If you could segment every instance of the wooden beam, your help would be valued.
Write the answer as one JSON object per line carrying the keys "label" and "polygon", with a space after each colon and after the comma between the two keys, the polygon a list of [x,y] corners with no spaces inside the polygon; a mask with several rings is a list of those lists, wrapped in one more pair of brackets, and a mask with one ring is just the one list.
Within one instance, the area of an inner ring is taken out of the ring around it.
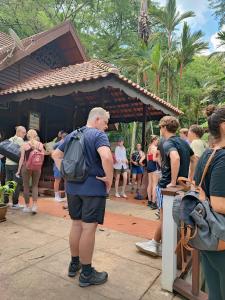
{"label": "wooden beam", "polygon": [[199,251],[194,249],[192,253],[192,291],[193,295],[197,296],[199,295],[200,285],[199,287],[200,271],[200,264]]}
{"label": "wooden beam", "polygon": [[194,295],[192,292],[192,285],[188,283],[185,280],[178,278],[174,281],[173,289],[174,287],[174,291],[175,291],[179,294],[190,300],[208,300],[208,295],[205,293],[201,291],[197,294],[199,295]]}

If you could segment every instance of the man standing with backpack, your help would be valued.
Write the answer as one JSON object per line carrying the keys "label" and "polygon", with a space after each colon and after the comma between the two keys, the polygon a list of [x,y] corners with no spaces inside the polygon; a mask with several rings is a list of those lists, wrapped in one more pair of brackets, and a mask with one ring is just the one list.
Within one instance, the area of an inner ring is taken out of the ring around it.
{"label": "man standing with backpack", "polygon": [[[18,167],[18,163],[17,163],[13,161],[8,158],[6,158],[5,168],[6,172],[6,181],[15,181],[17,182],[17,186],[12,199],[13,203],[12,205],[12,209],[18,209],[22,207],[19,204],[19,195],[22,188],[22,186],[20,182],[17,178],[16,175]],[[9,140],[15,144],[19,145],[21,148],[24,143],[24,139],[26,135],[26,129],[22,126],[18,126],[16,129],[16,134],[12,137]]]}
{"label": "man standing with backpack", "polygon": [[164,140],[160,143],[159,148],[162,162],[161,165],[162,176],[161,177],[156,188],[157,200],[157,205],[160,210],[160,221],[157,227],[152,240],[145,242],[140,242],[136,243],[136,247],[141,251],[153,256],[162,256],[162,247],[161,243],[162,239],[162,231],[163,209],[163,199],[162,190],[163,188],[176,186],[178,177],[189,177],[192,181],[196,163],[196,159],[194,153],[190,147],[187,142],[176,136],[176,133],[179,127],[179,121],[175,117],[171,116],[164,116],[160,121],[159,126],[160,130],[160,134]]}
{"label": "man standing with backpack", "polygon": [[95,241],[95,234],[98,224],[103,224],[105,211],[106,195],[109,191],[111,187],[113,178],[113,160],[107,135],[103,132],[108,128],[109,113],[102,108],[96,107],[91,110],[88,117],[87,125],[78,131],[74,131],[66,137],[64,142],[53,152],[52,156],[58,168],[61,169],[62,173],[66,179],[66,189],[68,200],[69,213],[72,220],[72,224],[69,241],[70,242],[71,258],[68,274],[69,277],[74,277],[81,268],[81,273],[79,279],[79,285],[83,287],[102,284],[107,281],[108,275],[106,272],[97,272],[92,266],[92,259]]}

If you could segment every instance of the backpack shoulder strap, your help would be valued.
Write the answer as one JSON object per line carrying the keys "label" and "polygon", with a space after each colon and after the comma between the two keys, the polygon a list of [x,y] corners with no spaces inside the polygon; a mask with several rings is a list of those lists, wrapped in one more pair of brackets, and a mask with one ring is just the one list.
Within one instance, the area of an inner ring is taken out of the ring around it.
{"label": "backpack shoulder strap", "polygon": [[199,184],[199,187],[203,186],[202,185],[208,170],[213,158],[214,157],[216,152],[218,149],[219,148],[215,148],[210,156],[207,161],[204,169],[202,175],[201,180]]}

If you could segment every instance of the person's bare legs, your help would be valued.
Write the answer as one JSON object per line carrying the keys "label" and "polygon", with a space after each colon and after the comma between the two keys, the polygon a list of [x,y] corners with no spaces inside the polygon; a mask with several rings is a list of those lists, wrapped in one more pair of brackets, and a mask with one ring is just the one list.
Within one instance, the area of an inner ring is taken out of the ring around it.
{"label": "person's bare legs", "polygon": [[137,174],[137,191],[140,192],[142,180],[142,176],[144,175],[141,174]]}
{"label": "person's bare legs", "polygon": [[72,258],[73,257],[79,256],[79,244],[82,231],[82,222],[79,220],[73,220],[72,223],[69,238],[69,242],[71,254]]}
{"label": "person's bare legs", "polygon": [[120,173],[118,174],[116,174],[115,185],[115,194],[118,195],[119,195],[119,190],[118,192],[119,187]]}
{"label": "person's bare legs", "polygon": [[148,200],[150,203],[152,200],[152,189],[151,185],[152,187],[151,177],[151,173],[148,173],[148,184],[147,188]]}
{"label": "person's bare legs", "polygon": [[132,192],[135,188],[135,184],[137,176],[137,174],[132,174]]}
{"label": "person's bare legs", "polygon": [[155,232],[154,235],[153,239],[157,242],[159,243],[162,239],[162,231],[163,215],[163,210],[161,207],[160,212],[160,217],[159,224],[158,224]]}
{"label": "person's bare legs", "polygon": [[92,260],[93,253],[94,249],[95,241],[95,235],[98,223],[87,223],[81,222],[82,230],[80,237],[79,244],[79,254],[82,265],[87,265],[91,264]]}
{"label": "person's bare legs", "polygon": [[61,179],[62,178],[55,178],[54,183],[54,192],[57,193],[59,192],[59,187]]}
{"label": "person's bare legs", "polygon": [[151,198],[153,203],[157,202],[156,201],[156,187],[158,184],[159,178],[159,174],[155,172],[151,173],[152,188],[151,191],[152,198]]}
{"label": "person's bare legs", "polygon": [[127,183],[127,172],[124,172],[123,175],[123,181],[122,192],[122,196],[125,197],[126,197],[125,191]]}

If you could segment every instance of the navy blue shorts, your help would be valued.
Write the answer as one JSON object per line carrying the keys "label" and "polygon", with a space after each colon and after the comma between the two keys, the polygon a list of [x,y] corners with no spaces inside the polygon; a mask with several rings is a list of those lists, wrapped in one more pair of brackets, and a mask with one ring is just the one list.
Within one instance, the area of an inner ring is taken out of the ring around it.
{"label": "navy blue shorts", "polygon": [[147,172],[149,173],[154,172],[158,170],[157,166],[157,162],[151,160],[147,162]]}
{"label": "navy blue shorts", "polygon": [[106,197],[104,196],[85,196],[71,195],[67,194],[68,206],[70,216],[72,220],[80,220],[86,223],[94,223],[103,224],[104,220],[106,201]]}
{"label": "navy blue shorts", "polygon": [[134,174],[143,174],[144,172],[144,167],[140,166],[132,165],[131,173]]}
{"label": "navy blue shorts", "polygon": [[53,170],[55,180],[56,179],[61,179],[61,177],[62,179],[61,174],[58,168],[54,165]]}

